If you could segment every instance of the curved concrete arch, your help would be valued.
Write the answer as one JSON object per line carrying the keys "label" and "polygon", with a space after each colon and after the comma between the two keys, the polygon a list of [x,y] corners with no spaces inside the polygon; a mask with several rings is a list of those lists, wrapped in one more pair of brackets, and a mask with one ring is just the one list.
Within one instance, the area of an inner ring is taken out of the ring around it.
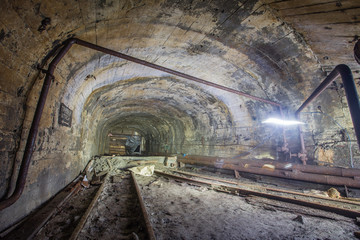
{"label": "curved concrete arch", "polygon": [[[147,124],[152,125],[161,130],[161,122],[165,121],[167,126],[166,134],[159,137],[159,141],[166,139],[178,140],[180,142],[189,141],[193,141],[197,138],[196,134],[200,131],[207,131],[207,127],[210,126],[214,129],[203,136],[209,138],[214,137],[218,126],[227,128],[231,128],[233,120],[230,111],[227,106],[214,96],[204,91],[201,87],[191,84],[185,83],[174,78],[162,77],[164,78],[136,78],[117,82],[94,91],[88,99],[82,117],[82,127],[91,129],[101,127],[105,136],[111,127],[106,125],[115,125],[123,123],[124,119],[133,118],[133,123],[137,122],[137,128],[142,129],[147,129]],[[148,121],[156,122],[156,124],[149,124]],[[84,120],[88,118],[92,120]],[[84,149],[91,148],[90,146]]]}

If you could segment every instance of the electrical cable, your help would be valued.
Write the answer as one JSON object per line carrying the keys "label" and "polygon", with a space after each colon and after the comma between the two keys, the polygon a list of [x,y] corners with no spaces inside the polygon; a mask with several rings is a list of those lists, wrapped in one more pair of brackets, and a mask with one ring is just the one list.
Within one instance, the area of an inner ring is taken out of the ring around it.
{"label": "electrical cable", "polygon": [[354,168],[353,160],[352,147],[351,140],[349,135],[346,129],[341,125],[340,124],[337,120],[332,117],[324,112],[320,111],[321,112],[302,112],[300,113],[309,114],[322,114],[326,116],[331,119],[331,120],[335,122],[335,124],[339,126],[340,128],[340,129],[344,130],[347,136],[349,145],[350,159],[350,163],[352,168]]}

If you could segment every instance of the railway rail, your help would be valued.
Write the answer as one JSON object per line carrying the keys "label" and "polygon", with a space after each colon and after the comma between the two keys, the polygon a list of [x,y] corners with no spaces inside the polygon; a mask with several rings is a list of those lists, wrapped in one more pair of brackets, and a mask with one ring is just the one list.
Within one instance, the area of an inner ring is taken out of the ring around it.
{"label": "railway rail", "polygon": [[231,181],[201,174],[197,174],[180,171],[171,171],[171,173],[160,171],[155,171],[155,174],[183,182],[186,182],[197,185],[205,185],[215,190],[240,195],[249,195],[261,197],[275,200],[299,205],[316,209],[318,209],[334,213],[347,217],[353,218],[360,217],[360,204],[359,202],[343,199],[339,199],[308,194],[292,191],[285,190],[239,183],[240,182]]}
{"label": "railway rail", "polygon": [[[91,195],[87,193],[87,203],[82,208],[81,213],[78,211],[67,219],[75,219],[75,215],[81,217],[76,220],[69,220],[71,227],[67,227],[66,234],[58,235],[58,223],[53,222],[46,227],[36,239],[53,238],[64,239],[155,239],[154,228],[159,238],[168,237],[176,238],[182,234],[190,239],[199,238],[208,240],[211,235],[219,237],[215,239],[223,239],[225,235],[239,234],[234,226],[228,230],[232,233],[221,233],[222,226],[214,225],[215,232],[201,225],[204,219],[212,219],[212,224],[215,220],[214,216],[220,217],[227,216],[223,220],[231,218],[241,222],[249,212],[258,211],[258,214],[269,221],[267,210],[278,209],[281,216],[293,220],[287,213],[307,216],[306,221],[314,221],[309,218],[321,218],[327,221],[345,221],[347,229],[355,231],[351,225],[356,223],[352,218],[360,217],[360,202],[344,198],[339,199],[305,193],[284,188],[276,188],[254,184],[244,183],[240,180],[201,173],[201,174],[178,169],[162,168],[160,166],[153,177],[134,176],[130,171],[123,171],[119,174],[111,176],[104,176],[100,187],[96,185]],[[141,195],[142,191],[146,195],[148,209],[151,213],[152,226]],[[212,191],[206,191],[206,188],[231,194],[223,197]],[[79,206],[73,203],[63,209],[75,208]],[[202,213],[204,214],[196,217],[190,212]],[[55,228],[54,232],[48,233],[48,228]],[[184,227],[193,229],[183,233]],[[300,205],[299,206],[284,204],[282,202]],[[199,200],[203,197],[211,201]],[[239,200],[236,195],[245,197]],[[140,191],[138,183],[143,187]],[[312,209],[319,209],[324,211],[316,211]],[[207,205],[208,211],[203,210]],[[198,233],[207,234],[205,237]],[[214,210],[218,206],[224,207]],[[64,223],[67,218],[62,217]],[[284,236],[288,236],[284,229]],[[209,203],[216,202],[213,206]],[[183,181],[191,185],[183,184]],[[316,236],[322,233],[316,232]],[[248,239],[245,235],[242,239]]]}
{"label": "railway rail", "polygon": [[94,198],[69,239],[144,239],[154,240],[155,236],[150,223],[137,182],[133,174],[129,172],[123,172],[122,174],[109,177],[106,177]]}

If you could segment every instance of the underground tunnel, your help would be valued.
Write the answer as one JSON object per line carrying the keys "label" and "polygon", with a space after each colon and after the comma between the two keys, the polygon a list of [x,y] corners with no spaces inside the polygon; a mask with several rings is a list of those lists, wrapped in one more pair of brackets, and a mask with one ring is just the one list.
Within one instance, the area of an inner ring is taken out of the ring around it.
{"label": "underground tunnel", "polygon": [[[0,237],[6,239],[353,239],[360,237],[359,221],[360,215],[360,167],[359,136],[360,106],[357,91],[360,79],[359,2],[355,0],[279,0],[229,0],[223,1],[185,0],[93,0],[27,1],[2,1],[0,21],[0,108],[1,123],[0,140],[1,153],[0,182]],[[284,123],[297,120],[297,125],[279,125],[268,122],[270,117]]]}

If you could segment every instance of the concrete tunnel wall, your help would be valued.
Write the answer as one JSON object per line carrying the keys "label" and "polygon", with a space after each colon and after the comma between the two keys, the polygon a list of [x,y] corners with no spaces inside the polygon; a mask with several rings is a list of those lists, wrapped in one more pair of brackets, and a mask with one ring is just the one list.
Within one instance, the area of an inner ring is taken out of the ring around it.
{"label": "concrete tunnel wall", "polygon": [[[290,115],[312,91],[324,77],[317,58],[299,34],[275,15],[272,9],[261,1],[164,1],[64,1],[36,1],[5,1],[1,7],[0,61],[1,83],[1,152],[0,195],[4,197],[9,186],[14,166],[18,169],[43,80],[44,74],[37,70],[37,65],[46,69],[55,49],[66,39],[73,36],[105,47],[260,97],[281,103],[287,107],[286,114]],[[133,129],[141,133],[150,143],[149,151],[218,156],[232,156],[247,152],[260,143],[265,143],[251,153],[251,157],[281,159],[275,149],[282,144],[281,130],[260,124],[265,118],[279,111],[274,107],[217,89],[192,82],[75,45],[58,65],[40,125],[36,146],[23,195],[14,205],[0,212],[0,231],[17,221],[50,198],[78,175],[92,156],[104,153],[103,145],[108,133],[125,129]],[[319,152],[325,156],[333,154],[331,161],[336,165],[349,166],[347,144],[339,130],[330,120],[321,116],[306,115],[307,126],[305,136],[311,160],[315,158]],[[351,129],[351,120],[343,104],[336,99],[343,94],[340,89],[331,89],[310,107],[314,110],[320,104],[322,109]],[[72,111],[72,122],[70,127],[59,124],[59,110],[62,103]],[[296,128],[287,129],[291,148],[298,152],[299,146]],[[41,32],[39,26],[45,17],[51,18],[51,23]],[[330,136],[336,141],[325,144]]]}

